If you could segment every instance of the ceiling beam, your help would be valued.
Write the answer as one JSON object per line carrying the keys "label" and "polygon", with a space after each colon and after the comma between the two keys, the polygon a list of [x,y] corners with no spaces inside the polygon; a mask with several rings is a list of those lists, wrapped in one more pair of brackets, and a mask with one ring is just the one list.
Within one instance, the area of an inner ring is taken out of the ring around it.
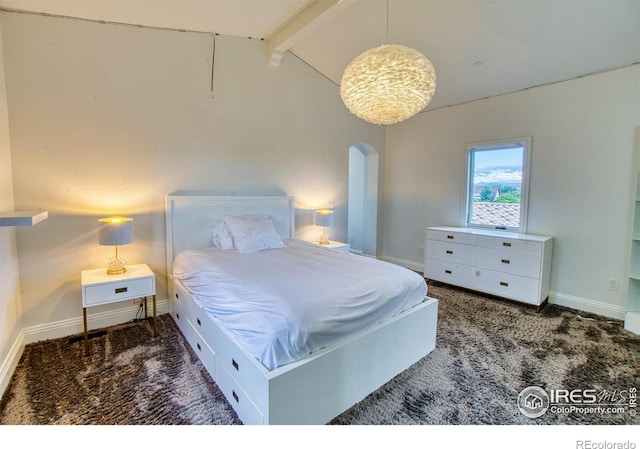
{"label": "ceiling beam", "polygon": [[279,67],[283,54],[311,33],[330,21],[345,10],[357,2],[359,0],[315,0],[292,19],[283,26],[267,40],[267,46],[270,65],[275,67]]}

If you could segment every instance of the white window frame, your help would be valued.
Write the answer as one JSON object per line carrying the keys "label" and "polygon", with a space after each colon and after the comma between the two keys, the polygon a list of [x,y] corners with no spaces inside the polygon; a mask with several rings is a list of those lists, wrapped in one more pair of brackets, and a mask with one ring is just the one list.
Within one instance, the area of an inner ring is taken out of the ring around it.
{"label": "white window frame", "polygon": [[[531,150],[532,137],[519,137],[521,138],[506,139],[478,142],[474,142],[465,144],[465,185],[463,189],[463,209],[461,215],[461,226],[466,227],[493,229],[522,233],[526,233],[527,225]],[[521,194],[519,227],[488,225],[468,222],[471,215],[471,208],[473,200],[473,174],[474,170],[472,154],[478,151],[496,150],[503,148],[510,148],[518,145],[522,146],[523,150]]]}

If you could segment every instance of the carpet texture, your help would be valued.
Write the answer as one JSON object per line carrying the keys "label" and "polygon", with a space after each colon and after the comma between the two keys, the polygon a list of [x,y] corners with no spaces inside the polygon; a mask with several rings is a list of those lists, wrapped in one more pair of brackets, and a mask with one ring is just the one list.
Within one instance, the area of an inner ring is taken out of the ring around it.
{"label": "carpet texture", "polygon": [[[528,307],[430,281],[428,295],[440,299],[436,350],[335,419],[330,424],[422,424],[426,425],[477,424],[633,424],[637,421],[630,411],[628,394],[638,386],[638,357],[640,350],[640,337],[624,330],[621,322],[551,305],[539,313]],[[28,344],[0,404],[0,424],[240,424],[238,418],[184,339],[168,314],[158,317],[160,337],[152,339],[147,321],[115,326],[90,339],[90,356],[84,356],[82,339],[77,336]],[[621,413],[547,412],[539,418],[527,418],[518,409],[518,394],[528,386],[538,386],[545,390],[595,390],[599,404],[617,403],[625,410]]]}

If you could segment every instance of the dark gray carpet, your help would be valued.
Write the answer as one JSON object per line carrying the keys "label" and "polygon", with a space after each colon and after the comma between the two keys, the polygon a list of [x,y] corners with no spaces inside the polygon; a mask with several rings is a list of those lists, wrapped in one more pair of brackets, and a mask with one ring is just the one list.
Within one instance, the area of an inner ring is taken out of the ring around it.
{"label": "dark gray carpet", "polygon": [[[436,350],[343,414],[333,419],[332,424],[631,424],[636,423],[629,406],[629,393],[638,387],[638,361],[640,337],[623,330],[621,322],[551,305],[538,314],[532,308],[431,282],[428,294],[440,300]],[[28,345],[0,403],[0,424],[239,424],[236,415],[190,349],[168,314],[158,318],[160,337],[152,339],[147,321],[117,326],[91,339],[91,356],[84,357],[82,338],[62,338]],[[526,418],[518,409],[518,393],[528,386],[538,386],[546,390],[592,390],[598,392],[598,403],[617,403],[622,413],[586,413],[583,409],[561,414],[548,412],[537,419]]]}

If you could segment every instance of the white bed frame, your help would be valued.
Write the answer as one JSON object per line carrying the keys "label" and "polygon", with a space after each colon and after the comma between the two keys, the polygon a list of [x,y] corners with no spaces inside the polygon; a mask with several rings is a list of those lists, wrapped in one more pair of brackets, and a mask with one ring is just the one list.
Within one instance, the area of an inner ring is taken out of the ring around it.
{"label": "white bed frame", "polygon": [[196,192],[183,194],[177,193],[166,196],[166,235],[168,284],[170,295],[170,312],[184,335],[243,423],[248,424],[324,424],[358,402],[429,353],[435,348],[438,301],[427,296],[421,304],[296,362],[269,371],[235,342],[233,338],[211,318],[194,304],[184,286],[171,276],[174,256],[184,249],[195,249],[211,246],[213,223],[221,219],[227,214],[268,214],[272,218],[275,228],[283,238],[293,238],[295,233],[295,219],[294,198],[290,196],[213,196]]}

